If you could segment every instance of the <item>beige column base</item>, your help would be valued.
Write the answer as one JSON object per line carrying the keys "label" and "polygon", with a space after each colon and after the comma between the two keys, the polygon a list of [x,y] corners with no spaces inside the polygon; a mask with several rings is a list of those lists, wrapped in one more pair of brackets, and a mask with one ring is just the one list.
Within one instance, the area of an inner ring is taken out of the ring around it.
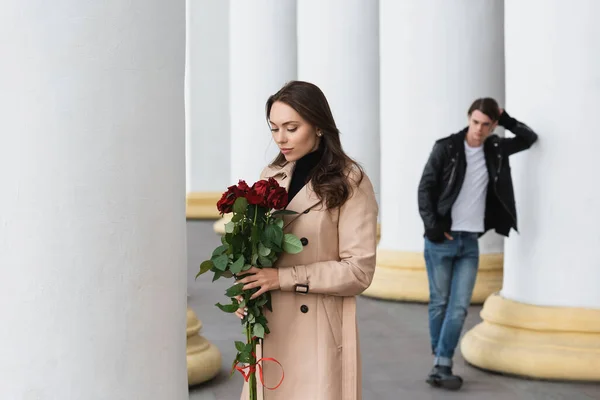
{"label": "beige column base", "polygon": [[188,306],[187,311],[187,359],[188,381],[189,386],[195,385],[209,380],[215,377],[220,370],[222,362],[221,354],[219,350],[205,338],[198,334],[202,327],[202,323],[197,318],[194,312]]}
{"label": "beige column base", "polygon": [[213,229],[216,234],[221,236],[225,234],[225,224],[231,221],[233,214],[231,213],[227,214],[224,214],[222,218],[218,219],[213,225]]}
{"label": "beige column base", "polygon": [[193,192],[186,195],[186,219],[217,219],[221,217],[216,207],[217,203],[221,197],[223,193],[213,192]]}
{"label": "beige column base", "polygon": [[[385,250],[379,250],[377,256],[377,265],[372,283],[362,295],[384,299],[417,302],[429,302],[428,280],[423,253],[419,252],[405,252]],[[481,304],[491,294],[500,290],[502,286],[503,272],[503,254],[498,252],[493,254],[481,254],[479,270],[472,298],[472,304]]]}
{"label": "beige column base", "polygon": [[542,379],[588,381],[600,381],[600,309],[591,309],[560,307],[545,307],[515,302],[494,294],[486,300],[481,315],[484,321],[465,334],[461,344],[461,352],[468,362],[479,368],[515,375]]}

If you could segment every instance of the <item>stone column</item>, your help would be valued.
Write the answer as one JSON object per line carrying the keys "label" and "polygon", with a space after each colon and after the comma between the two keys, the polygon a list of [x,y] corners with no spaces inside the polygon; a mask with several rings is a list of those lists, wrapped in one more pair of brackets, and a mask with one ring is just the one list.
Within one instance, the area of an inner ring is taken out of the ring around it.
{"label": "stone column", "polygon": [[[186,0],[186,80],[185,84],[186,102],[186,218],[191,219],[215,219],[219,216],[216,205],[229,178],[229,124],[228,101],[228,2],[221,2],[210,0]],[[188,384],[192,386],[212,379],[220,370],[222,363],[220,351],[199,333],[203,324],[188,305],[187,312],[187,358]]]}
{"label": "stone column", "polygon": [[[381,298],[428,302],[429,294],[423,255],[423,225],[418,212],[417,192],[420,176],[435,141],[467,126],[467,110],[474,99],[485,96],[494,97],[503,105],[504,97],[503,3],[499,0],[480,2],[461,0],[449,2],[443,0],[411,1],[380,0],[381,95],[381,159],[382,199],[381,216],[382,230],[377,269],[371,286],[365,295]],[[484,236],[480,244],[481,253],[480,268],[472,302],[481,302],[490,294],[500,288],[502,276],[502,238],[491,232]]]}
{"label": "stone column", "polygon": [[341,135],[342,143],[346,152],[363,165],[373,184],[378,197],[380,192],[379,89],[379,11],[378,1],[312,0],[300,0],[298,4],[298,75],[300,80],[312,82],[323,90],[329,102]]}
{"label": "stone column", "polygon": [[600,99],[600,30],[596,16],[600,14],[600,3],[593,0],[570,2],[533,0],[528,2],[506,1],[507,111],[531,126],[541,137],[530,151],[516,156],[511,162],[520,222],[520,234],[507,240],[505,272],[502,292],[487,299],[481,314],[484,322],[468,332],[462,343],[462,353],[470,363],[486,369],[537,378],[567,380],[600,380],[600,290],[600,264],[598,254],[600,239],[597,223],[600,219],[600,192],[595,164],[600,138],[593,125]]}
{"label": "stone column", "polygon": [[[241,1],[230,2],[229,36],[230,114],[231,139],[230,146],[230,184],[235,184],[240,179],[246,180],[250,185],[259,179],[262,170],[278,153],[278,148],[272,141],[270,130],[265,114],[265,105],[269,95],[276,93],[287,81],[297,79],[296,0],[255,0],[251,2]],[[214,223],[214,228],[217,233],[222,232],[228,216]]]}
{"label": "stone column", "polygon": [[0,53],[10,57],[0,64],[0,129],[2,140],[0,147],[0,316],[1,370],[0,399],[189,399],[186,372],[186,234],[184,200],[185,180],[184,79],[185,47],[185,1],[109,0],[99,3],[72,0],[50,3],[10,0],[3,2],[0,14]]}
{"label": "stone column", "polygon": [[265,104],[269,96],[277,91],[287,82],[297,78],[296,9],[296,0],[256,0],[251,2],[237,1],[230,3],[230,20],[229,24],[230,42],[230,102],[231,148],[230,184],[237,183],[237,179],[246,179],[249,184],[259,179],[260,172],[278,153],[277,146],[273,144],[268,123],[265,117]]}
{"label": "stone column", "polygon": [[187,219],[217,219],[219,215],[215,205],[229,183],[230,167],[229,75],[229,2],[210,0],[187,0],[186,112],[187,184]]}

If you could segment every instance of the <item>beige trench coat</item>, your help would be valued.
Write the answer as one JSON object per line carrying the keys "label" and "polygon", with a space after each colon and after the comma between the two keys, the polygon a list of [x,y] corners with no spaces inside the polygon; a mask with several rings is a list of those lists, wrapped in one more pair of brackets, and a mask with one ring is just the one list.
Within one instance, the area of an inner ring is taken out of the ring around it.
{"label": "beige trench coat", "polygon": [[[272,391],[262,388],[259,381],[259,398],[266,400],[361,400],[361,365],[356,317],[356,297],[371,284],[376,262],[376,230],[378,209],[372,185],[366,173],[359,187],[355,188],[352,196],[341,208],[329,211],[325,209],[312,189],[310,182],[299,191],[286,208],[300,214],[285,216],[284,232],[296,234],[304,244],[303,251],[296,255],[282,254],[275,266],[279,269],[280,290],[272,292],[273,312],[265,311],[271,333],[265,337],[259,356],[276,358],[284,368],[285,378],[280,387]],[[284,188],[289,189],[294,163],[290,162],[282,167],[266,167],[260,178],[274,177]],[[273,387],[280,381],[281,368],[273,362],[263,363],[265,386]],[[308,295],[296,291],[298,284],[308,285]],[[245,384],[241,399],[247,400],[247,384]]]}

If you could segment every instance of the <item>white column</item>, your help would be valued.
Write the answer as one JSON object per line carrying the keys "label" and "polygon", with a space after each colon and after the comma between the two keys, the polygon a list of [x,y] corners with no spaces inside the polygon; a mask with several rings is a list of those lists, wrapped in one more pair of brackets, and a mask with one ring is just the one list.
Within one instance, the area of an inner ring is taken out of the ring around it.
{"label": "white column", "polygon": [[[501,105],[504,101],[503,1],[439,0],[411,1],[380,0],[381,94],[381,128],[382,230],[380,246],[381,252],[374,284],[367,293],[384,297],[428,301],[428,292],[423,257],[423,225],[418,211],[417,190],[422,171],[435,141],[467,126],[467,112],[470,105],[477,97],[495,97]],[[491,232],[483,237],[480,248],[482,254],[502,252],[502,238]],[[501,269],[501,262],[491,261]],[[496,278],[498,287],[488,289],[499,289],[500,279]]]}
{"label": "white column", "polygon": [[188,399],[186,367],[186,237],[184,210],[185,170],[184,151],[184,95],[185,1],[106,0],[101,4],[74,0],[50,3],[10,0],[3,2],[0,18],[0,54],[11,55],[0,64],[0,182],[0,342],[3,348],[0,360],[0,399]]}
{"label": "white column", "polygon": [[230,1],[229,33],[230,37],[230,96],[231,156],[230,182],[236,184],[238,179],[246,179],[249,184],[257,180],[263,168],[277,155],[278,149],[272,142],[270,131],[265,115],[265,104],[269,96],[277,91],[287,82],[297,78],[296,13],[296,0],[255,0],[253,1]]}
{"label": "white column", "polygon": [[187,218],[215,219],[219,216],[216,205],[224,189],[230,184],[230,136],[229,103],[229,2],[213,0],[187,0],[186,65],[186,161],[186,214]]}
{"label": "white column", "polygon": [[187,44],[186,87],[186,122],[187,144],[187,193],[212,192],[222,192],[228,186],[230,178],[230,157],[229,82],[229,2],[212,0],[187,0]]}
{"label": "white column", "polygon": [[364,166],[379,197],[380,153],[379,130],[379,11],[378,1],[346,0],[298,0],[298,79],[314,83],[322,89],[327,97],[341,134],[342,143],[346,152]]}
{"label": "white column", "polygon": [[515,157],[511,160],[521,234],[507,241],[504,285],[500,295],[489,296],[481,313],[483,322],[468,332],[461,343],[461,350],[466,360],[484,369],[536,378],[566,380],[600,381],[600,293],[597,286],[600,281],[599,257],[600,239],[597,223],[600,219],[600,190],[597,184],[596,159],[600,138],[594,127],[600,96],[600,28],[596,22],[600,11],[600,3],[593,0],[566,2],[558,0],[532,0],[526,2],[506,1],[507,111],[529,125],[539,134],[539,139],[532,149]]}
{"label": "white column", "polygon": [[502,295],[510,299],[535,305],[600,308],[600,263],[598,253],[600,246],[600,231],[597,223],[600,219],[600,191],[595,164],[600,138],[593,123],[600,101],[600,30],[596,16],[600,15],[600,3],[593,0],[581,0],[572,2],[534,0],[526,2],[507,2],[506,11],[510,21],[506,30],[507,74],[507,110],[533,127],[540,135],[539,141],[530,152],[514,158],[512,165],[517,205],[520,217],[521,234],[507,242],[505,275]]}

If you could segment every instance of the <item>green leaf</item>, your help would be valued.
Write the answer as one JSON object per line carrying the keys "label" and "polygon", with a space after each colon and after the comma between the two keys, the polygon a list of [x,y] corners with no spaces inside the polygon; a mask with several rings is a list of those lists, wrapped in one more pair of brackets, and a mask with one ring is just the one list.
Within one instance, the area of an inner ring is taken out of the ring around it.
{"label": "green leaf", "polygon": [[232,222],[236,223],[240,221],[244,218],[244,215],[242,214],[234,214],[231,220]]}
{"label": "green leaf", "polygon": [[275,235],[275,239],[272,243],[276,245],[281,247],[284,236],[282,228],[276,225],[272,225],[274,229]]}
{"label": "green leaf", "polygon": [[298,214],[298,212],[290,210],[277,210],[270,215],[273,216],[273,217],[281,215],[291,215]]}
{"label": "green leaf", "polygon": [[272,256],[273,254],[276,258],[278,256],[276,255],[284,251],[283,250],[280,246],[279,246],[275,244],[271,244]]}
{"label": "green leaf", "polygon": [[263,237],[263,242],[269,243],[274,242],[275,242],[276,236],[276,235],[275,231],[277,227],[276,226],[272,224],[268,224],[265,228],[265,229],[262,235]]}
{"label": "green leaf", "polygon": [[234,231],[235,223],[231,221],[225,224],[225,232],[228,233],[232,233]]}
{"label": "green leaf", "polygon": [[234,203],[233,208],[234,213],[242,213],[242,214],[246,212],[248,206],[248,202],[246,198],[242,197],[238,197]]}
{"label": "green leaf", "polygon": [[256,265],[258,261],[259,254],[257,253],[256,253],[252,255],[252,259],[251,263],[252,265]]}
{"label": "green leaf", "polygon": [[284,223],[285,222],[281,219],[277,219],[275,223],[275,225],[282,229],[283,229]]}
{"label": "green leaf", "polygon": [[241,353],[238,358],[239,361],[243,363],[251,363],[254,361],[252,355],[249,353]]}
{"label": "green leaf", "polygon": [[197,275],[196,274],[196,278],[201,275],[209,271],[214,265],[212,261],[211,260],[207,260],[203,262],[202,262],[200,266],[200,269]]}
{"label": "green leaf", "polygon": [[233,360],[230,372],[230,379],[233,376],[236,370],[235,368],[239,362],[237,355],[236,358]]}
{"label": "green leaf", "polygon": [[214,282],[220,278],[223,274],[223,272],[219,270],[218,270],[216,271],[215,271],[212,281],[213,282]]}
{"label": "green leaf", "polygon": [[268,300],[266,296],[261,296],[257,299],[256,304],[257,306],[261,307],[266,304],[267,300]]}
{"label": "green leaf", "polygon": [[242,271],[246,271],[250,269],[250,267],[251,269],[253,265],[249,264],[246,264],[242,269]]}
{"label": "green leaf", "polygon": [[238,234],[239,235],[232,235],[231,240],[230,238],[230,243],[232,247],[232,253],[237,255],[238,254],[242,253],[242,251],[244,244],[244,240],[243,236]]}
{"label": "green leaf", "polygon": [[232,286],[226,290],[226,296],[229,297],[234,297],[242,294],[243,292],[242,287],[243,289],[244,284],[243,283],[239,283]]}
{"label": "green leaf", "polygon": [[234,313],[239,308],[237,302],[232,303],[234,304],[223,305],[219,303],[215,304],[218,308],[225,312],[230,313]]}
{"label": "green leaf", "polygon": [[259,255],[258,260],[261,266],[266,267],[271,267],[273,264],[269,258],[261,256],[260,257]]}
{"label": "green leaf", "polygon": [[253,335],[259,338],[264,339],[264,336],[265,332],[264,327],[260,324],[255,324],[253,330]]}
{"label": "green leaf", "polygon": [[254,323],[255,321],[255,316],[253,314],[249,314],[248,316],[247,314],[247,322],[250,323]]}
{"label": "green leaf", "polygon": [[235,341],[235,346],[239,353],[240,352],[244,352],[245,347],[246,349],[246,344],[240,341]]}
{"label": "green leaf", "polygon": [[260,241],[258,248],[258,254],[261,256],[267,256],[271,253],[271,249],[267,247],[261,242]]}
{"label": "green leaf", "polygon": [[215,249],[212,254],[213,258],[215,256],[220,256],[218,255],[224,254],[229,247],[227,244],[223,244]]}
{"label": "green leaf", "polygon": [[251,353],[253,349],[252,343],[249,343],[245,345],[244,352],[247,353]]}
{"label": "green leaf", "polygon": [[245,263],[245,260],[243,255],[242,255],[230,266],[230,270],[233,274],[237,274],[242,271],[242,269]]}
{"label": "green leaf", "polygon": [[216,268],[221,271],[225,271],[227,267],[229,258],[227,254],[223,254],[213,259],[212,261],[214,264],[215,268]]}
{"label": "green leaf", "polygon": [[283,250],[287,253],[292,254],[296,254],[301,252],[303,247],[302,244],[299,239],[294,235],[289,233],[284,235],[283,244]]}

